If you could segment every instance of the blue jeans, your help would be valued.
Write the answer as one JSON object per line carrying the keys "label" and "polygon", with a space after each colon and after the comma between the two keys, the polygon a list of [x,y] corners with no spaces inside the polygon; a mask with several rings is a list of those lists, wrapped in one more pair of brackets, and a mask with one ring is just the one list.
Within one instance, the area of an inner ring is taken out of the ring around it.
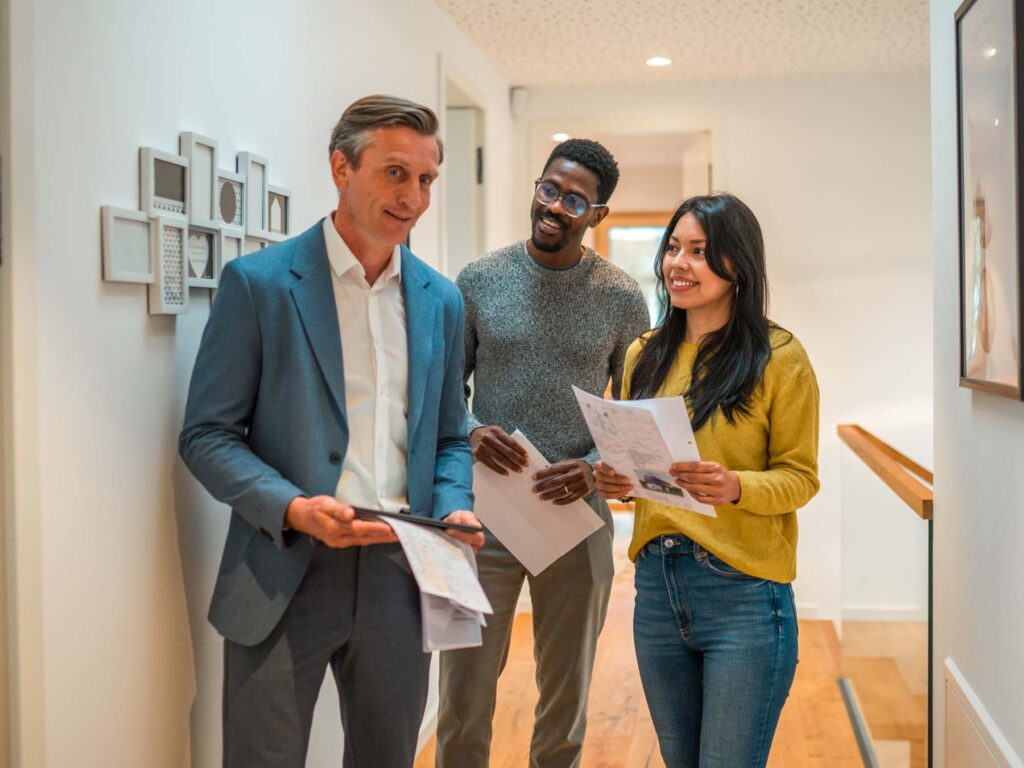
{"label": "blue jeans", "polygon": [[662,535],[647,543],[637,557],[634,641],[644,691],[666,768],[752,768],[766,765],[776,725],[794,677],[797,660],[797,623],[791,585],[753,578],[734,569],[684,535]]}

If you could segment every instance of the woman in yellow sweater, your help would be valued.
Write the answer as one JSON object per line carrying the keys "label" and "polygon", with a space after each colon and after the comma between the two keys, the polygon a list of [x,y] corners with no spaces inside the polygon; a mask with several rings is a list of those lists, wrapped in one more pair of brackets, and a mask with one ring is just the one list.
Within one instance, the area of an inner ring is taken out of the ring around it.
{"label": "woman in yellow sweater", "polygon": [[[763,241],[759,224],[748,207],[730,194],[687,199],[676,211],[665,232],[655,263],[664,309],[659,326],[633,343],[627,354],[622,397],[631,399],[684,396],[702,461],[672,464],[670,471],[679,486],[715,508],[716,518],[638,498],[630,557],[636,561],[635,645],[643,687],[667,768],[741,768],[765,766],[778,719],[793,680],[797,659],[797,626],[791,582],[795,577],[797,510],[817,493],[818,388],[808,357],[796,338],[767,319],[767,284]],[[596,489],[607,499],[629,495],[632,482],[600,462],[595,469]]]}

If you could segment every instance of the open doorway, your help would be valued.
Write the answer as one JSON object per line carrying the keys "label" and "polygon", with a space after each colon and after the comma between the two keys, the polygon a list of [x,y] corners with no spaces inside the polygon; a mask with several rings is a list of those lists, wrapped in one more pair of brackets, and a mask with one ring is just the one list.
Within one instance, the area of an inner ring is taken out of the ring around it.
{"label": "open doorway", "polygon": [[656,323],[661,311],[657,297],[658,278],[653,271],[654,260],[666,226],[678,205],[687,197],[706,194],[712,189],[711,135],[709,130],[687,130],[652,133],[591,133],[586,136],[602,143],[615,157],[620,169],[620,180],[610,206],[610,213],[594,231],[591,244],[597,252],[630,274],[640,285],[646,298],[652,328]]}
{"label": "open doorway", "polygon": [[470,87],[449,71],[444,76],[444,99],[443,136],[445,147],[445,172],[443,176],[443,272],[454,280],[461,269],[484,254],[486,239],[484,167],[485,127],[483,102],[472,95]]}

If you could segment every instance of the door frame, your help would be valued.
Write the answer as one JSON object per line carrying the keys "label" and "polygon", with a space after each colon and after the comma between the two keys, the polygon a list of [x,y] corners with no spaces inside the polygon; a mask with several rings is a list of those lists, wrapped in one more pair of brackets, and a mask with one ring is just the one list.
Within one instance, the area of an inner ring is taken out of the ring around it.
{"label": "door frame", "polygon": [[675,211],[654,211],[616,212],[612,211],[605,218],[594,230],[594,249],[603,258],[607,258],[609,242],[609,232],[612,227],[643,226],[666,227]]}

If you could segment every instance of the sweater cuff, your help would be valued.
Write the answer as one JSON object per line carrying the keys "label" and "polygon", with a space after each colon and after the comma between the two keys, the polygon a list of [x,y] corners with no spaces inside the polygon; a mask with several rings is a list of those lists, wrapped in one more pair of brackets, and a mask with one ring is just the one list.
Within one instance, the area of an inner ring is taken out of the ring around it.
{"label": "sweater cuff", "polygon": [[467,410],[467,434],[471,433],[476,429],[485,426],[472,412]]}
{"label": "sweater cuff", "polygon": [[736,471],[740,484],[740,498],[736,504],[725,505],[735,509],[741,509],[754,514],[772,514],[772,510],[765,508],[770,505],[771,500],[765,490],[763,483],[759,482],[758,474],[762,476],[763,472],[749,471]]}

